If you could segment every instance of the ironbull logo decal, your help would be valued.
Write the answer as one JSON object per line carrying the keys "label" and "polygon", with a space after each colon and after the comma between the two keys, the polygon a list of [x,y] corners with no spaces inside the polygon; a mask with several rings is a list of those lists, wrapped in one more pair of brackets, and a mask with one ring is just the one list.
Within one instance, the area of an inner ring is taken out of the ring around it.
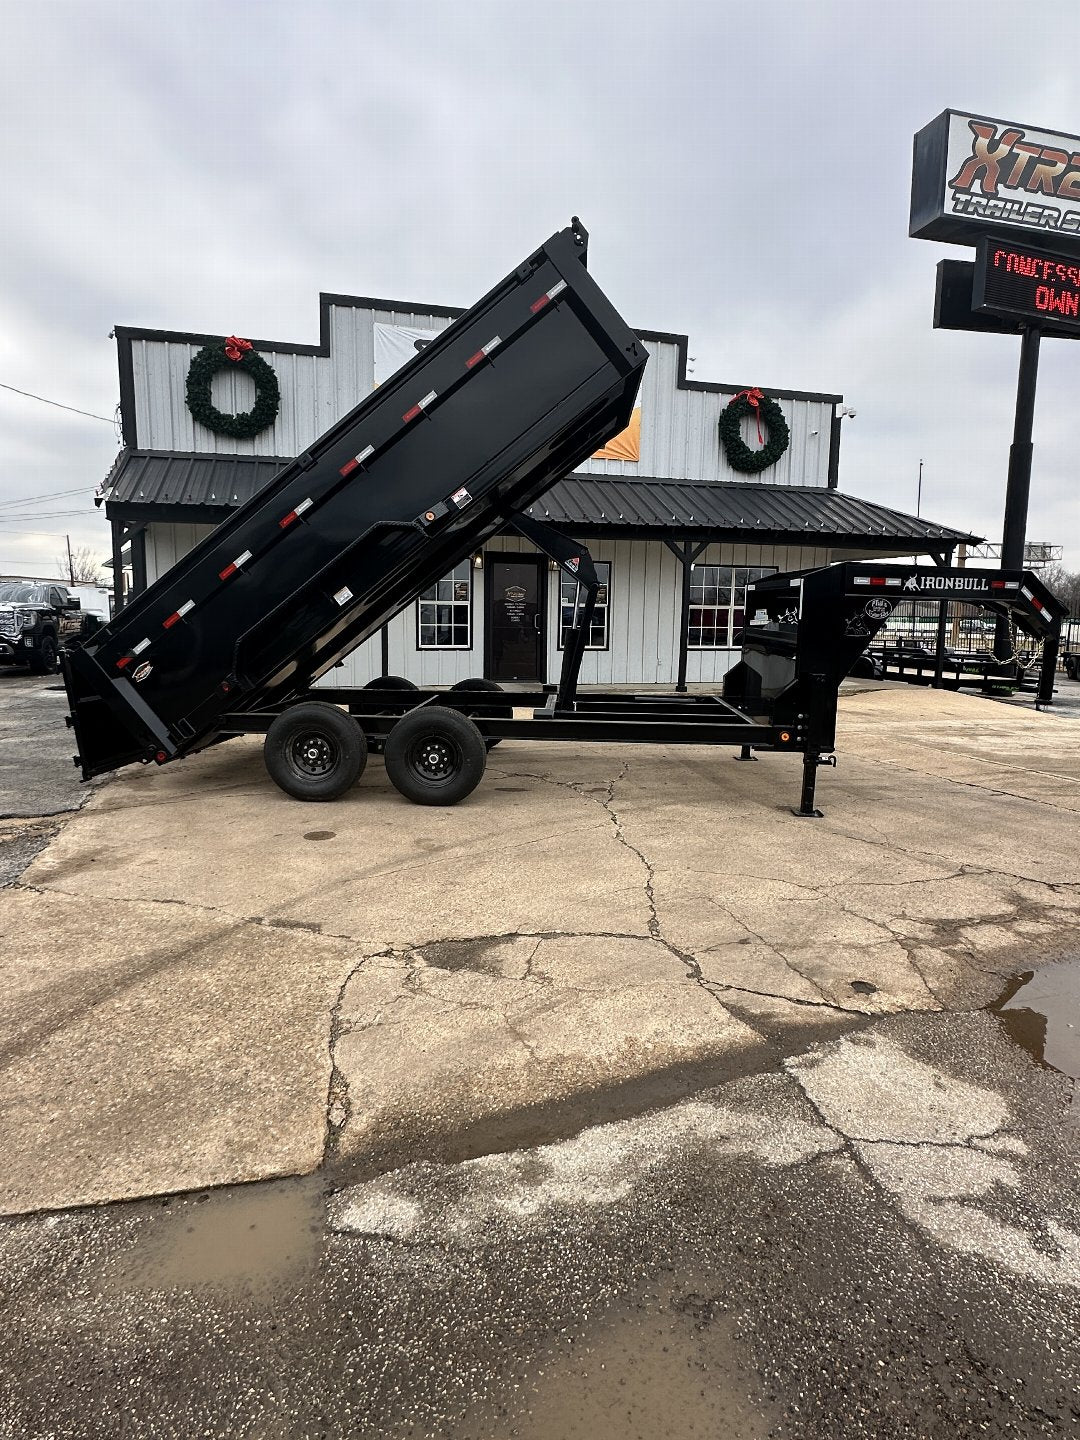
{"label": "ironbull logo decal", "polygon": [[[1080,205],[1080,154],[1029,141],[1023,127],[970,120],[967,125],[973,136],[970,153],[950,180],[953,212],[1074,233],[1080,232],[1080,209],[1070,208]],[[1069,208],[1002,195],[1004,190],[1068,201]]]}
{"label": "ironbull logo decal", "polygon": [[956,577],[940,576],[924,576],[914,575],[906,578],[902,587],[903,591],[921,593],[947,590],[977,593],[985,592],[989,593],[991,588],[988,578],[984,576]]}

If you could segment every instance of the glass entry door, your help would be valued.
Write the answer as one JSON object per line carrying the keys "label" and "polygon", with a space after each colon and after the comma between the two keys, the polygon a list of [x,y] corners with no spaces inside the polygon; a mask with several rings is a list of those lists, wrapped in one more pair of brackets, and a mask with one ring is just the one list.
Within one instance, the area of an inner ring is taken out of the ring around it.
{"label": "glass entry door", "polygon": [[545,562],[541,556],[515,556],[509,559],[488,554],[485,558],[487,611],[486,620],[486,657],[485,674],[496,681],[543,683],[545,678],[546,637],[545,632],[546,613],[544,588]]}

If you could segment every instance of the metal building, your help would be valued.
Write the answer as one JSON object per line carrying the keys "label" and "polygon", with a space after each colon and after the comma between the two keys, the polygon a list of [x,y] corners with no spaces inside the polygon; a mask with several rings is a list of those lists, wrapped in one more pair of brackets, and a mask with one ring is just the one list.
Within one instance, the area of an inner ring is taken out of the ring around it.
{"label": "metal building", "polygon": [[[650,355],[631,437],[608,447],[545,495],[531,513],[588,542],[605,582],[582,672],[582,683],[673,684],[717,680],[735,662],[745,584],[763,571],[807,568],[833,560],[923,554],[945,557],[972,536],[838,492],[841,396],[761,388],[783,411],[791,441],[776,463],[751,479],[730,468],[718,434],[720,413],[745,386],[688,379],[686,336],[639,331]],[[218,337],[117,327],[124,447],[103,487],[118,587],[136,594],[353,406],[407,356],[461,312],[370,298],[322,295],[319,345],[251,342],[277,376],[281,403],[275,420],[251,440],[230,439],[196,423],[185,401],[188,369],[200,348]],[[524,540],[506,535],[485,546],[358,649],[332,676],[333,683],[357,685],[389,672],[423,684],[442,684],[481,674],[503,682],[543,683],[558,674],[562,637],[574,604],[573,586]],[[227,413],[247,412],[253,402],[252,382],[245,374],[221,372],[214,379],[213,405]],[[742,436],[753,447],[752,420],[746,419]]]}

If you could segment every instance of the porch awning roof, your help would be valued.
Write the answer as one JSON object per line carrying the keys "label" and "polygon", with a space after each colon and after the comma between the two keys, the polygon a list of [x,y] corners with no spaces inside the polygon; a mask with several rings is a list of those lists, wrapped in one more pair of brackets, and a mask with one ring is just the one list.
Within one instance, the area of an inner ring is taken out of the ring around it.
{"label": "porch awning roof", "polygon": [[[866,553],[931,553],[951,550],[961,542],[974,543],[981,538],[835,490],[756,483],[699,482],[632,476],[609,477],[575,474],[555,484],[527,513],[578,535],[621,535],[640,538],[703,539],[741,543],[818,545]],[[234,508],[248,500],[289,462],[291,458],[151,451],[124,449],[106,480],[105,510],[110,519],[217,524]]]}

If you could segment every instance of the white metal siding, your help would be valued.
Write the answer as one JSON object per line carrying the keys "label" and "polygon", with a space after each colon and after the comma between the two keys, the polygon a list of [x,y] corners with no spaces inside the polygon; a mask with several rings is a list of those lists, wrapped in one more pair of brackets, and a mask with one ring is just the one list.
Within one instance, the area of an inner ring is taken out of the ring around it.
{"label": "white metal siding", "polygon": [[[263,351],[263,357],[277,373],[282,405],[275,423],[249,441],[218,435],[195,424],[186,406],[186,375],[199,346],[173,341],[134,339],[132,345],[137,432],[141,449],[286,456],[298,454],[369,394],[374,384],[374,324],[378,322],[439,331],[451,323],[444,317],[408,312],[333,305],[330,310],[330,357]],[[721,480],[782,485],[827,486],[832,406],[821,401],[779,400],[791,433],[790,447],[775,465],[755,476],[736,472],[726,462],[718,437],[719,416],[732,394],[678,389],[679,348],[674,343],[647,341],[650,358],[642,385],[642,443],[640,463],[588,460],[579,473],[650,476],[664,479]],[[226,413],[248,410],[254,402],[254,384],[246,374],[222,371],[213,379],[214,404]],[[749,417],[743,420],[744,439],[756,446],[755,422]]]}
{"label": "white metal siding", "polygon": [[[593,538],[588,545],[594,559],[611,563],[608,650],[587,650],[582,663],[581,684],[674,684],[677,679],[682,576],[681,565],[662,541]],[[446,686],[484,673],[484,597],[485,569],[473,569],[473,646],[467,650],[421,650],[417,644],[417,603],[412,602],[389,622],[389,671],[425,686]],[[824,548],[718,544],[707,547],[697,564],[774,566],[783,572],[827,564],[830,556]],[[205,536],[212,527],[154,523],[146,531],[147,579],[150,584]],[[375,634],[318,682],[329,687],[359,687],[382,674],[382,634]],[[740,656],[737,650],[688,650],[687,681],[717,683]],[[558,647],[559,574],[547,569],[547,682],[557,681],[563,657]],[[488,543],[483,553],[537,553],[527,542],[512,536],[498,536]]]}

